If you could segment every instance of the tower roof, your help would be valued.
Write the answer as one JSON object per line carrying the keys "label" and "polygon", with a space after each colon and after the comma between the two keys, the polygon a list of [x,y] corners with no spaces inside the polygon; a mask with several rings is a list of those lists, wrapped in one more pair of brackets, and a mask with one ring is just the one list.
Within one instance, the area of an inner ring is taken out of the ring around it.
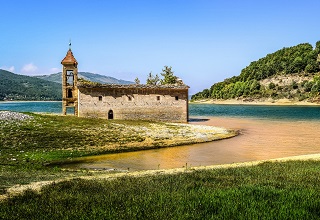
{"label": "tower roof", "polygon": [[73,65],[77,65],[78,63],[74,56],[73,55],[72,51],[70,50],[72,49],[69,49],[65,57],[61,62],[61,64],[66,65],[70,64]]}

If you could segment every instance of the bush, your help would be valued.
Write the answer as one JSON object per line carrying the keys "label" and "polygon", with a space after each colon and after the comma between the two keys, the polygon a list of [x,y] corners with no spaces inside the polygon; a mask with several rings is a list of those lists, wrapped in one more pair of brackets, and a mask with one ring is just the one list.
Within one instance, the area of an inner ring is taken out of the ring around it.
{"label": "bush", "polygon": [[272,82],[271,82],[268,87],[269,89],[273,89],[277,86]]}
{"label": "bush", "polygon": [[298,85],[297,82],[293,81],[292,80],[291,88],[294,89],[298,89]]}

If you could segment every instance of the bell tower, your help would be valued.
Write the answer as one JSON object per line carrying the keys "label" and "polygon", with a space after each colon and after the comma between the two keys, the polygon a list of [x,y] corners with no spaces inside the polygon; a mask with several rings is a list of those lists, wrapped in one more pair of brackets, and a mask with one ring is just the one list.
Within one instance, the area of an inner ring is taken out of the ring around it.
{"label": "bell tower", "polygon": [[78,116],[78,91],[77,87],[78,73],[78,69],[77,67],[78,63],[76,59],[74,57],[71,48],[71,43],[69,43],[69,49],[65,57],[61,62],[62,66],[63,66],[62,73],[62,111],[63,115],[67,115],[67,109],[72,108],[75,116]]}

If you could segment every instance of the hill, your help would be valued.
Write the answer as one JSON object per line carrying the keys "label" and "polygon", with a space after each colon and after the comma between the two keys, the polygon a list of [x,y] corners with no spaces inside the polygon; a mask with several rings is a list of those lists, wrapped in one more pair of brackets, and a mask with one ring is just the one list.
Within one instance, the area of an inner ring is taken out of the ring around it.
{"label": "hill", "polygon": [[320,69],[319,64],[320,42],[319,40],[316,44],[315,49],[311,44],[306,43],[276,51],[275,53],[269,54],[265,57],[253,62],[242,70],[239,76],[235,76],[231,78],[227,78],[222,82],[215,83],[210,89],[206,89],[192,96],[192,100],[207,99],[253,99],[257,100],[270,99],[282,99],[282,98],[299,101],[306,100],[313,101],[319,99],[320,85],[320,78],[319,73]]}
{"label": "hill", "polygon": [[[133,82],[122,80],[117,79],[113,77],[97,74],[86,72],[78,72],[78,77],[87,80],[94,82],[105,84],[133,84]],[[54,82],[61,84],[62,78],[62,73],[60,72],[58,73],[56,73],[48,75],[34,76],[37,78],[49,81]]]}
{"label": "hill", "polygon": [[33,100],[38,101],[43,100],[41,101],[48,100],[61,100],[62,95],[61,92],[61,85],[57,83],[44,80],[33,77],[15,74],[11,72],[4,70],[0,70],[0,100]]}

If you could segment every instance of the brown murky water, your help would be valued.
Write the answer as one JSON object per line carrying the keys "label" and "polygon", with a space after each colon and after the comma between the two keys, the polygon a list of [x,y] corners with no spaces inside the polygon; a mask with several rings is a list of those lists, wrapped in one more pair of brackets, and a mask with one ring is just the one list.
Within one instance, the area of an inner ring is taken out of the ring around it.
{"label": "brown murky water", "polygon": [[320,121],[272,121],[268,120],[210,117],[208,121],[190,122],[194,124],[203,124],[216,126],[239,130],[241,130],[241,135],[230,139],[206,143],[176,147],[127,153],[123,153],[90,157],[87,163],[78,164],[73,166],[84,168],[113,169],[128,170],[138,170],[161,169],[176,168],[188,166],[204,166],[218,164],[222,164],[279,158],[283,157],[309,154],[320,153]]}

